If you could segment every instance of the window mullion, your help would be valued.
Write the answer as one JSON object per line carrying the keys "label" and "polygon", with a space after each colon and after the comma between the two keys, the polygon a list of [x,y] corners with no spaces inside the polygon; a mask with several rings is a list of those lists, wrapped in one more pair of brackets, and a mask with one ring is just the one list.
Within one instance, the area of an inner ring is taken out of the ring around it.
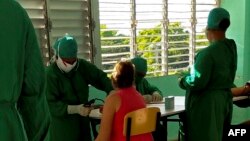
{"label": "window mullion", "polygon": [[221,0],[216,0],[216,4],[219,8],[221,5]]}
{"label": "window mullion", "polygon": [[[95,64],[95,60],[94,60],[96,53],[96,48],[95,50],[93,40],[93,36],[92,32],[94,31],[95,27],[95,23],[93,19],[92,18],[92,13],[91,9],[92,5],[91,7],[92,3],[91,0],[87,0],[87,5],[88,3],[87,10],[88,8],[87,13],[88,13],[86,18],[90,21],[89,22],[88,24],[90,32],[89,33],[89,42],[90,46],[89,44],[90,49],[89,47],[90,53],[90,59],[91,63]],[[82,11],[83,13],[84,15],[84,11]],[[83,39],[84,41],[84,37],[83,35]]]}
{"label": "window mullion", "polygon": [[163,42],[161,55],[162,65],[162,69],[163,75],[167,75],[168,73],[168,26],[169,22],[168,17],[168,0],[163,0],[163,15],[162,30],[161,34],[162,34],[161,42]]}
{"label": "window mullion", "polygon": [[44,20],[45,24],[45,31],[46,29],[45,34],[45,38],[42,38],[47,41],[45,41],[46,45],[47,50],[48,48],[47,57],[50,59],[47,61],[47,65],[49,65],[49,61],[53,55],[51,50],[50,39],[50,33],[52,26],[52,24],[49,18],[49,14],[48,16],[49,11],[47,10],[49,10],[48,6],[49,0],[45,0],[44,3],[44,7],[43,5],[44,9],[44,13],[45,21]]}
{"label": "window mullion", "polygon": [[134,57],[137,53],[137,49],[136,36],[136,28],[137,24],[136,15],[136,4],[135,0],[131,0],[131,37],[130,41],[132,48],[131,46],[130,50],[131,48],[130,53],[131,54],[130,57]]}
{"label": "window mullion", "polygon": [[91,1],[91,7],[89,7],[91,11],[91,23],[94,24],[91,29],[92,29],[91,47],[91,53],[94,55],[93,60],[94,63],[98,68],[103,69],[102,66],[101,48],[101,44],[100,29],[99,11],[99,1],[93,1],[89,0]]}
{"label": "window mullion", "polygon": [[197,22],[196,15],[196,0],[191,0],[191,14],[192,12],[191,17],[191,28],[189,44],[190,45],[189,50],[189,65],[192,65],[194,62],[195,51],[196,45],[196,26]]}

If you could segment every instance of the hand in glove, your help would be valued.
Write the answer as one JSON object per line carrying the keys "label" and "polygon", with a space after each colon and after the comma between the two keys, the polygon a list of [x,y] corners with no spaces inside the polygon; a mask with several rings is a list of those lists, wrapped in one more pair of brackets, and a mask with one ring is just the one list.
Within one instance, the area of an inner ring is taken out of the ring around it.
{"label": "hand in glove", "polygon": [[153,91],[152,97],[152,101],[155,102],[162,101],[162,97],[156,90],[154,93]]}
{"label": "hand in glove", "polygon": [[88,116],[90,113],[92,109],[92,106],[88,107],[84,107],[83,104],[79,104],[81,105],[68,105],[67,112],[68,110],[68,114],[78,114],[82,116]]}
{"label": "hand in glove", "polygon": [[143,97],[146,103],[150,103],[152,100],[152,95],[146,94],[147,95],[143,95]]}

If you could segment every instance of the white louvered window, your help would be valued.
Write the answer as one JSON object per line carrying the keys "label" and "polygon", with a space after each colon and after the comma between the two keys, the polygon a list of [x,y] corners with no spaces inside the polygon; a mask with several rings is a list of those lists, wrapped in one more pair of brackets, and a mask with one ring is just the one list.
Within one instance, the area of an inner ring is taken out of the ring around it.
{"label": "white louvered window", "polygon": [[38,41],[40,45],[42,56],[44,60],[44,64],[47,64],[49,60],[49,53],[48,34],[47,21],[46,2],[43,0],[17,0],[26,10],[33,24],[37,35]]}
{"label": "white louvered window", "polygon": [[83,58],[90,61],[92,60],[91,48],[91,44],[92,40],[90,28],[90,9],[88,8],[90,5],[90,0],[50,0],[48,4],[49,4],[49,14],[50,20],[52,24],[51,35],[50,33],[51,44],[53,45],[56,40],[60,37],[67,33],[70,35],[72,35],[76,38],[78,45],[78,56],[79,58]]}
{"label": "white louvered window", "polygon": [[196,28],[197,29],[196,34],[196,50],[198,50],[204,48],[205,48],[208,43],[206,39],[205,31],[204,28],[206,25],[207,19],[207,15],[208,15],[210,10],[215,7],[216,3],[215,1],[210,2],[208,1],[200,0],[196,0],[196,17],[197,21]]}
{"label": "white louvered window", "polygon": [[194,58],[196,51],[207,46],[208,42],[205,36],[205,29],[208,12],[213,8],[218,6],[216,0],[206,0],[208,1],[200,0],[99,0],[99,11],[101,30],[100,28],[101,43],[102,67],[107,72],[111,72],[114,64],[122,58],[131,58],[137,55],[144,57],[148,62],[148,75],[154,76],[167,75],[172,74],[185,69],[194,62]]}
{"label": "white louvered window", "polygon": [[91,24],[91,16],[90,9],[91,3],[90,5],[91,0],[18,0],[22,6],[26,9],[29,15],[36,30],[38,39],[40,43],[41,50],[44,58],[44,62],[48,65],[48,63],[53,54],[53,46],[56,40],[61,37],[67,33],[75,37],[77,41],[78,45],[78,57],[83,58],[89,61],[93,61],[92,46]]}
{"label": "white louvered window", "polygon": [[132,41],[133,43],[131,36],[133,34],[131,28],[131,5],[130,0],[117,1],[113,0],[109,1],[101,0],[99,0],[100,22],[100,27],[101,45],[102,67],[106,72],[111,72],[113,68],[115,63],[123,57],[126,58],[130,57],[132,54]]}

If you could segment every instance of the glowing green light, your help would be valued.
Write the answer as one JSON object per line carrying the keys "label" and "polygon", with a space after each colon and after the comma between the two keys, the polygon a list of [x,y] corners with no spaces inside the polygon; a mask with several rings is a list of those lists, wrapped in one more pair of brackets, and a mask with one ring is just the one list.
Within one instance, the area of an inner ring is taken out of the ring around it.
{"label": "glowing green light", "polygon": [[201,76],[201,74],[197,71],[193,65],[190,67],[190,75],[186,77],[185,81],[191,86],[193,86],[195,81],[195,79],[202,77]]}

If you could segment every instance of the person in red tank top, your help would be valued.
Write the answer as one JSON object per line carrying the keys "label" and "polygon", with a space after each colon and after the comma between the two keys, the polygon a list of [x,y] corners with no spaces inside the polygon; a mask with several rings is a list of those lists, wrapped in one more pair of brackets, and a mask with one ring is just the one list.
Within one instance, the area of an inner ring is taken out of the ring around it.
{"label": "person in red tank top", "polygon": [[[123,134],[123,128],[124,116],[128,113],[135,110],[146,107],[146,104],[143,97],[142,96],[136,89],[134,85],[135,72],[133,64],[129,61],[121,61],[115,65],[114,71],[112,74],[111,78],[113,86],[115,90],[111,91],[108,97],[106,98],[103,110],[103,113],[100,128],[99,134],[95,141],[125,141],[126,139],[124,135]],[[148,134],[144,134],[133,136],[131,136],[131,141],[153,141],[153,138],[151,133],[146,133]]]}

